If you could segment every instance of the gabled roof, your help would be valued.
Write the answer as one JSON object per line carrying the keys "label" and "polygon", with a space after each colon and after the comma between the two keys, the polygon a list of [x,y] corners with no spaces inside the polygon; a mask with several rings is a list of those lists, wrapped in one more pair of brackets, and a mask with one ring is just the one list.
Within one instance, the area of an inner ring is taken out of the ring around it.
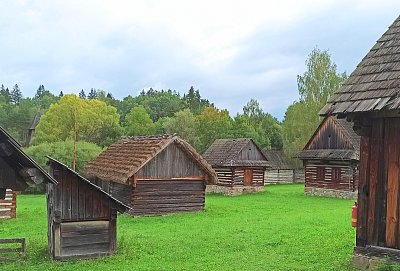
{"label": "gabled roof", "polygon": [[68,167],[68,166],[57,160],[49,156],[46,157],[49,159],[49,162],[54,163],[78,177],[81,181],[87,184],[100,192],[117,204],[121,213],[125,212],[131,209],[131,207],[123,203],[105,191],[100,187],[91,182],[73,170]]}
{"label": "gabled roof", "polygon": [[217,178],[213,169],[189,143],[174,135],[162,135],[164,136],[144,137],[137,137],[120,140],[110,146],[97,158],[87,165],[85,169],[88,176],[92,177],[96,177],[103,180],[124,183],[132,176],[151,160],[155,157],[170,144],[178,144],[181,149],[189,155],[209,176],[211,183],[216,183]]}
{"label": "gabled roof", "polygon": [[336,114],[344,114],[362,112],[368,112],[400,109],[400,17],[398,17],[362,60],[357,67],[336,93],[332,96],[326,105],[320,112],[321,115]]}
{"label": "gabled roof", "polygon": [[[27,183],[34,183],[49,182],[57,184],[57,181],[51,176],[42,168],[31,158],[24,152],[20,144],[14,139],[0,126],[0,155],[4,157],[5,162],[19,174],[22,180],[23,180]],[[33,169],[37,172],[27,171],[26,170],[24,174],[20,173],[26,169]]]}
{"label": "gabled roof", "polygon": [[281,150],[263,150],[263,153],[265,157],[266,157],[270,164],[272,169],[291,169],[291,168],[285,161],[285,156],[283,151]]}
{"label": "gabled roof", "polygon": [[[327,116],[320,124],[302,151],[297,154],[296,157],[304,160],[313,159],[341,160],[359,160],[360,144],[360,137],[354,131],[352,127],[352,123],[347,121],[344,119],[339,119],[333,116]],[[331,124],[331,123],[335,126],[337,131],[341,134],[341,138],[346,142],[348,147],[340,149],[336,148],[312,148],[310,147],[316,138],[320,130],[324,127]]]}
{"label": "gabled roof", "polygon": [[[248,138],[241,138],[239,139],[216,139],[210,147],[206,151],[202,156],[213,166],[251,166],[270,167],[268,160],[262,152],[260,148],[256,145],[252,139]],[[249,143],[253,143],[263,158],[262,160],[240,160],[238,157],[240,153]]]}

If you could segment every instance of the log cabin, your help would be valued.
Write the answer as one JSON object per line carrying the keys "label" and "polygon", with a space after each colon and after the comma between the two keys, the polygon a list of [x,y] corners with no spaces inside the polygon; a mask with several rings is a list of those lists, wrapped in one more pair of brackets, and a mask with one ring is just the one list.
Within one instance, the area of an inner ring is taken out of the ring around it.
{"label": "log cabin", "polygon": [[116,236],[117,212],[123,213],[130,209],[130,208],[109,194],[57,160],[49,157],[49,173],[57,180],[58,184],[48,183],[47,189],[48,229],[48,246],[51,257],[55,260],[62,260],[94,258],[115,253],[116,247]]}
{"label": "log cabin", "polygon": [[0,218],[16,218],[16,208],[17,202],[16,191],[23,191],[30,185],[45,183],[58,183],[53,178],[23,151],[21,145],[15,140],[0,126],[0,208]]}
{"label": "log cabin", "polygon": [[134,216],[149,215],[161,215],[182,212],[202,211],[205,207],[205,191],[206,183],[216,183],[216,175],[212,168],[196,151],[189,143],[174,135],[163,135],[148,137],[137,137],[120,140],[110,146],[96,159],[87,165],[86,173],[93,182],[99,185],[133,209],[129,213]]}
{"label": "log cabin", "polygon": [[356,234],[356,245],[354,250],[353,263],[358,267],[369,268],[375,259],[388,257],[394,260],[400,261],[400,244],[399,189],[400,169],[399,165],[400,149],[400,43],[400,17],[398,17],[367,54],[348,78],[320,112],[321,115],[334,115],[352,122],[354,131],[361,136],[360,145],[360,154],[358,194],[358,212]]}
{"label": "log cabin", "polygon": [[265,185],[270,184],[297,183],[304,183],[304,169],[301,167],[294,167],[290,165],[286,162],[285,153],[281,150],[263,150],[263,153],[269,162],[271,167],[267,169],[265,173],[264,182]]}
{"label": "log cabin", "polygon": [[325,196],[354,199],[357,197],[358,168],[360,137],[353,131],[351,123],[343,119],[338,119],[332,116],[328,116],[323,120],[310,139],[304,148],[296,157],[303,161],[305,176],[305,195]]}
{"label": "log cabin", "polygon": [[214,193],[219,193],[227,195],[239,195],[245,193],[252,193],[264,191],[264,176],[266,168],[271,167],[266,157],[252,139],[248,138],[241,138],[239,139],[216,139],[213,143],[206,151],[203,156],[214,169],[218,178],[218,183],[207,187],[207,192]]}

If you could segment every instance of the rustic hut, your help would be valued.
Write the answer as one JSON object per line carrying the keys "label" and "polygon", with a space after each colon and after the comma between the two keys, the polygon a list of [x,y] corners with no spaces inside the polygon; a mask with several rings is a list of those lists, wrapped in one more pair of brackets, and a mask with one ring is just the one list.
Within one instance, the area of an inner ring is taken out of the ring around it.
{"label": "rustic hut", "polygon": [[13,139],[4,129],[0,127],[0,208],[0,218],[15,218],[16,214],[16,196],[15,191],[22,191],[32,184],[39,184],[43,182],[58,183],[34,161],[29,156],[25,154],[18,142]]}
{"label": "rustic hut", "polygon": [[322,115],[334,114],[353,122],[353,129],[361,136],[360,145],[360,172],[358,188],[358,217],[354,263],[367,268],[373,257],[389,257],[400,261],[400,248],[399,185],[400,171],[399,167],[400,147],[400,87],[400,17],[398,17],[362,60],[354,71],[338,91],[321,111]]}
{"label": "rustic hut", "polygon": [[264,191],[264,175],[266,168],[270,167],[269,163],[259,147],[255,144],[253,140],[248,138],[243,138],[241,139],[216,139],[213,143],[203,155],[204,159],[213,167],[218,177],[218,181],[217,185],[209,186],[207,188],[207,192],[216,193],[220,193],[228,195],[236,195],[244,193],[251,193]]}
{"label": "rustic hut", "polygon": [[263,152],[270,164],[270,168],[267,169],[265,174],[264,181],[264,185],[271,184],[296,183],[304,183],[304,168],[296,168],[289,165],[286,161],[284,153],[282,150],[263,150]]}
{"label": "rustic hut", "polygon": [[92,258],[110,254],[114,252],[116,248],[116,229],[117,211],[123,213],[130,208],[106,192],[63,164],[56,160],[49,158],[50,174],[58,181],[57,185],[49,183],[47,189],[48,225],[48,244],[50,253],[53,259],[58,260],[77,259]]}
{"label": "rustic hut", "polygon": [[296,156],[303,160],[305,175],[305,194],[309,195],[328,196],[344,198],[357,198],[357,193],[358,171],[359,151],[360,137],[353,131],[351,123],[343,119],[338,119],[332,116],[327,116],[321,123],[302,151]]}
{"label": "rustic hut", "polygon": [[204,210],[205,203],[205,188],[207,183],[215,183],[216,179],[215,173],[207,162],[188,143],[176,136],[166,135],[153,137],[138,137],[122,140],[110,146],[96,159],[86,167],[86,173],[96,183],[119,199],[132,207],[131,215],[155,215]]}

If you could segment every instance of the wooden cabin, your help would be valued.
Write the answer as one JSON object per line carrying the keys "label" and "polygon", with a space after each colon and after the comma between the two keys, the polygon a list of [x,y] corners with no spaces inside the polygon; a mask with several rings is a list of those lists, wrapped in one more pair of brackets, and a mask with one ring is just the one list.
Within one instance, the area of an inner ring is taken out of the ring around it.
{"label": "wooden cabin", "polygon": [[304,183],[304,169],[300,167],[296,168],[289,165],[286,161],[284,153],[282,150],[263,150],[263,153],[269,162],[271,167],[267,169],[265,173],[264,182],[265,185],[270,184],[276,184],[297,183]]}
{"label": "wooden cabin", "polygon": [[374,257],[387,257],[400,261],[400,219],[399,214],[400,196],[399,189],[400,169],[399,165],[400,149],[400,53],[400,17],[398,17],[362,60],[350,76],[320,112],[321,115],[336,115],[353,123],[353,128],[360,137],[360,171],[358,189],[358,216],[356,236],[356,246],[354,251],[353,264],[367,269],[372,264]]}
{"label": "wooden cabin", "polygon": [[270,167],[269,163],[259,147],[255,144],[253,140],[248,138],[242,138],[240,139],[216,139],[213,143],[206,151],[203,156],[214,169],[217,175],[218,179],[217,185],[207,187],[207,192],[214,193],[220,193],[228,195],[238,195],[244,193],[264,192],[264,175],[266,168]]}
{"label": "wooden cabin", "polygon": [[49,158],[49,172],[58,182],[58,184],[49,183],[47,187],[48,229],[48,244],[50,253],[53,259],[57,260],[80,259],[93,258],[114,253],[116,248],[116,233],[117,211],[123,213],[130,208],[116,199],[99,187],[95,185],[57,160]]}
{"label": "wooden cabin", "polygon": [[30,185],[43,183],[56,183],[56,181],[22,150],[22,148],[17,141],[12,138],[4,129],[0,127],[0,208],[0,218],[15,218],[16,214],[17,202],[16,191],[23,191]]}
{"label": "wooden cabin", "polygon": [[205,188],[207,183],[216,183],[215,173],[210,166],[196,151],[190,144],[176,136],[166,135],[151,137],[138,137],[121,140],[110,146],[96,159],[86,167],[86,174],[97,184],[125,203],[132,207],[131,215],[161,215],[181,212],[202,211],[205,206]]}
{"label": "wooden cabin", "polygon": [[343,119],[338,119],[332,116],[327,116],[321,123],[302,151],[296,156],[303,161],[305,176],[305,195],[326,196],[344,198],[357,198],[358,169],[360,137],[352,130],[352,124]]}

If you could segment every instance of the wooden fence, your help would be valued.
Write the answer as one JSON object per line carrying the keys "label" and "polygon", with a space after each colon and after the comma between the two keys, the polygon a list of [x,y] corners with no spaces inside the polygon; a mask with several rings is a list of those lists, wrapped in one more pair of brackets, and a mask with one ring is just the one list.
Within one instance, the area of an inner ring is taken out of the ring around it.
{"label": "wooden fence", "polygon": [[4,200],[0,200],[0,219],[6,219],[15,218],[16,216],[16,192],[12,191],[11,189],[7,189],[6,192],[5,198]]}
{"label": "wooden fence", "polygon": [[265,173],[264,185],[270,184],[287,183],[304,183],[305,177],[304,173],[304,169],[300,168],[302,169],[285,169],[267,170]]}
{"label": "wooden fence", "polygon": [[24,259],[26,255],[26,243],[24,238],[20,239],[0,239],[0,262],[10,262],[18,260],[18,258],[13,256],[16,254],[20,255],[22,259]]}

